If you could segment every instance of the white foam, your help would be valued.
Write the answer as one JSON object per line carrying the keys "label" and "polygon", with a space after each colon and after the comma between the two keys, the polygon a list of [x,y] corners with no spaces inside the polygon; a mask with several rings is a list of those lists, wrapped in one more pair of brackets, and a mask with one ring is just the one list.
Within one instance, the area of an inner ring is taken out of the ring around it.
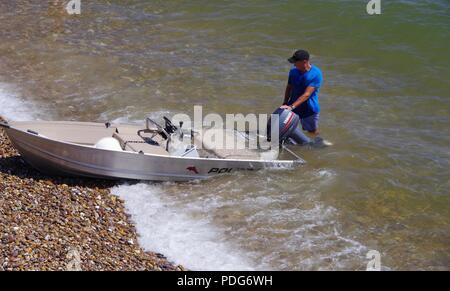
{"label": "white foam", "polygon": [[251,270],[255,269],[249,259],[237,248],[227,241],[223,233],[204,217],[194,217],[195,210],[188,205],[181,207],[172,199],[163,193],[162,186],[155,184],[140,183],[132,185],[122,185],[112,188],[111,192],[125,200],[127,211],[131,214],[136,226],[139,236],[139,243],[145,250],[163,253],[169,260],[193,270]]}
{"label": "white foam", "polygon": [[336,175],[335,174],[332,170],[325,169],[322,169],[317,171],[317,175],[321,178],[330,178]]}
{"label": "white foam", "polygon": [[3,83],[0,83],[0,116],[2,116],[8,120],[19,121],[26,121],[36,119],[36,113],[35,106],[28,102],[21,99],[17,88],[15,88],[11,85]]}

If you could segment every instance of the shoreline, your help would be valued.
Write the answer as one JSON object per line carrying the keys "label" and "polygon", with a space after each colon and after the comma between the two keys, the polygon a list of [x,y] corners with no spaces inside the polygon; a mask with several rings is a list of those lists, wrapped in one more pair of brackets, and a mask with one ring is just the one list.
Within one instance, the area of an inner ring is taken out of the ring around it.
{"label": "shoreline", "polygon": [[138,235],[130,216],[126,212],[123,200],[112,194],[109,189],[118,182],[85,178],[50,177],[42,174],[27,164],[12,146],[4,131],[0,128],[0,271],[29,270],[81,270],[85,271],[116,270],[158,270],[183,271],[185,267],[169,262],[163,254],[144,251],[137,242]]}

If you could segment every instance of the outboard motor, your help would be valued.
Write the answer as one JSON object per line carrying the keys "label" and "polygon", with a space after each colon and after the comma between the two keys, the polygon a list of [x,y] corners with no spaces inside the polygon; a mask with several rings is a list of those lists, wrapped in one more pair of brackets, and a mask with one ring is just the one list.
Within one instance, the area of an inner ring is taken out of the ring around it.
{"label": "outboard motor", "polygon": [[[299,126],[300,124],[300,120],[299,116],[295,113],[286,109],[277,108],[272,114],[275,114],[279,116],[279,140],[280,144],[286,141],[296,144],[302,144],[309,143],[310,139],[303,133]],[[267,140],[271,142],[271,119],[269,119],[267,126]]]}

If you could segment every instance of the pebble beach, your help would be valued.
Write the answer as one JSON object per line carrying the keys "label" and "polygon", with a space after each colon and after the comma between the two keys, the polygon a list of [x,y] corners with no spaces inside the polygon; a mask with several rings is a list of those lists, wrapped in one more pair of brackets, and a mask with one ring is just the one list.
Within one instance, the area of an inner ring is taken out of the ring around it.
{"label": "pebble beach", "polygon": [[40,173],[27,164],[12,146],[4,131],[0,130],[0,271],[33,270],[87,270],[91,271],[110,270],[184,270],[183,266],[178,266],[170,262],[161,254],[144,251],[138,244],[136,230],[125,209],[123,200],[111,194],[109,190],[116,182],[99,180],[58,177],[49,177]]}
{"label": "pebble beach", "polygon": [[68,121],[144,125],[147,116],[163,125],[163,117],[200,116],[204,122],[216,114],[223,118],[242,115],[247,118],[271,113],[282,104],[292,65],[287,59],[298,49],[308,50],[311,63],[323,72],[319,101],[321,109],[319,123],[321,137],[334,144],[329,148],[290,147],[307,163],[300,168],[237,172],[202,181],[176,182],[117,182],[44,176],[25,163],[0,130],[0,270],[167,270],[180,269],[212,271],[257,270],[295,271],[330,270],[367,270],[371,254],[379,254],[378,270],[450,270],[450,56],[448,52],[450,0],[381,1],[381,15],[367,12],[368,1],[294,1],[216,1],[80,0],[80,11],[67,10],[67,0],[37,1],[0,1],[0,98],[0,115],[10,121]]}

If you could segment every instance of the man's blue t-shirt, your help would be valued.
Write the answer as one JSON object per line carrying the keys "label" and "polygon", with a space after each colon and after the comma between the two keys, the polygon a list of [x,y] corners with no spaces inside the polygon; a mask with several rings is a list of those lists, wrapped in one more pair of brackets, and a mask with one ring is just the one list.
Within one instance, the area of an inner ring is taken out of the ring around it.
{"label": "man's blue t-shirt", "polygon": [[288,105],[291,105],[305,92],[306,88],[310,86],[315,88],[315,89],[311,96],[303,103],[298,107],[294,109],[294,112],[298,114],[301,118],[305,118],[320,112],[320,105],[318,100],[320,89],[322,82],[322,73],[318,67],[312,65],[311,69],[307,72],[303,73],[295,67],[290,70],[289,75],[288,84],[293,86],[292,87],[291,95],[288,101]]}

